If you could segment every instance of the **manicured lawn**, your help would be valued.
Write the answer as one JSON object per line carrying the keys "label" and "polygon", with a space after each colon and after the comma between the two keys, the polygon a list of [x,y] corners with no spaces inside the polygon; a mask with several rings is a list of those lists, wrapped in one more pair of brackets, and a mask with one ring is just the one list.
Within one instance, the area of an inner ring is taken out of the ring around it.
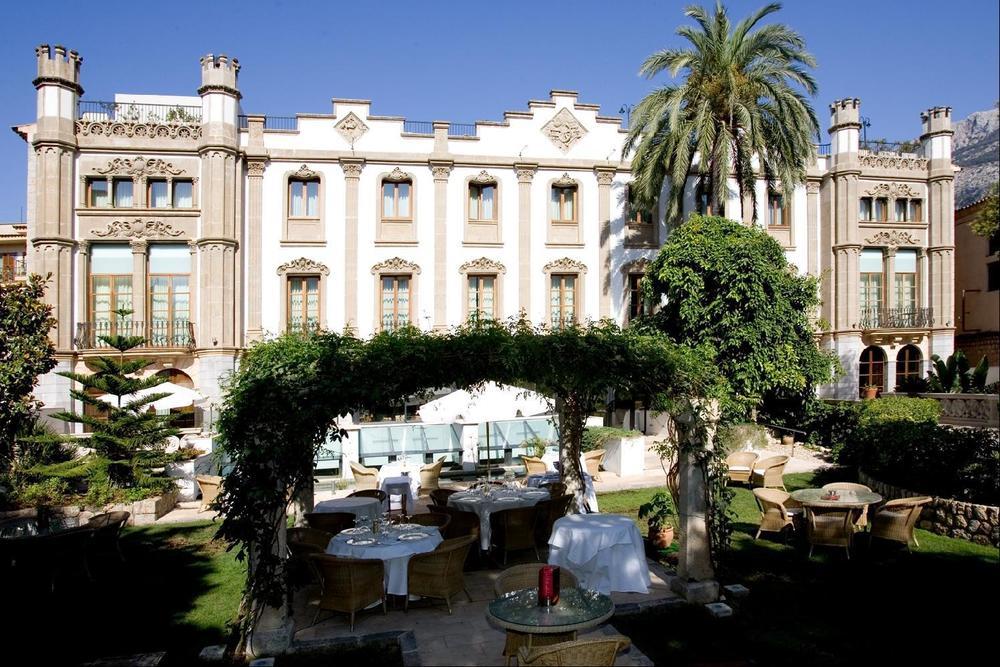
{"label": "manicured lawn", "polygon": [[[908,659],[924,665],[931,656],[945,653],[959,665],[979,654],[981,645],[975,638],[992,637],[998,615],[992,609],[999,587],[998,550],[917,530],[920,547],[909,554],[891,544],[874,544],[869,550],[863,536],[848,562],[842,550],[817,548],[812,560],[793,537],[752,539],[760,516],[749,489],[737,488],[734,500],[736,523],[732,550],[717,574],[722,584],[741,583],[751,590],[749,597],[738,603],[735,617],[713,620],[699,607],[615,619],[614,624],[658,664],[707,663],[809,665],[863,664],[882,659],[894,663]],[[657,492],[654,488],[601,495],[598,500],[602,511],[635,515],[639,505]],[[848,481],[845,472],[786,474],[788,490],[818,486],[832,480]]]}

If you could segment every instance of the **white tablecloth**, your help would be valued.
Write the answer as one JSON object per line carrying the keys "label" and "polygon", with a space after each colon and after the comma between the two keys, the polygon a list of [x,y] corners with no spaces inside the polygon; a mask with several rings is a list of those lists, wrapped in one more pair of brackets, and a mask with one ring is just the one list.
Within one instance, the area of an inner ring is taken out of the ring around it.
{"label": "white tablecloth", "polygon": [[[443,540],[439,530],[429,527],[425,531],[428,537],[418,540],[404,542],[396,541],[382,545],[361,546],[348,544],[348,540],[354,536],[339,534],[331,540],[326,550],[330,554],[343,557],[366,559],[379,559],[385,562],[385,585],[387,593],[397,595],[406,595],[408,590],[407,581],[407,566],[411,555],[433,551]],[[399,536],[400,532],[392,531],[390,535]]]}
{"label": "white tablecloth", "polygon": [[[588,473],[583,473],[584,486],[582,499],[590,509],[590,511],[595,513],[599,511],[596,491],[592,479]],[[531,475],[527,477],[525,481],[527,486],[532,487],[538,487],[545,483],[561,481],[561,475],[557,472],[551,472],[544,475]]]}
{"label": "white tablecloth", "polygon": [[380,488],[388,494],[389,505],[390,509],[400,509],[402,506],[402,496],[406,494],[407,500],[407,511],[412,513],[415,508],[415,501],[418,494],[419,486],[419,477],[413,473],[408,476],[385,477],[380,483]]}
{"label": "white tablecloth", "polygon": [[487,498],[477,493],[459,493],[451,494],[448,498],[448,506],[463,511],[475,512],[479,516],[481,525],[480,529],[481,549],[485,551],[489,549],[491,536],[490,521],[490,516],[492,512],[521,507],[533,506],[539,502],[550,498],[549,494],[540,490],[538,494],[521,492],[510,492],[497,490],[491,492],[493,499]]}
{"label": "white tablecloth", "polygon": [[382,505],[377,499],[365,497],[346,497],[348,498],[332,499],[316,503],[314,512],[348,512],[354,514],[357,520],[370,521],[380,516],[383,510]]}
{"label": "white tablecloth", "polygon": [[576,575],[582,587],[608,594],[614,591],[647,593],[650,582],[650,577],[641,535],[633,520],[625,516],[610,514],[578,514],[560,518],[555,522],[550,540],[549,564],[567,567]]}

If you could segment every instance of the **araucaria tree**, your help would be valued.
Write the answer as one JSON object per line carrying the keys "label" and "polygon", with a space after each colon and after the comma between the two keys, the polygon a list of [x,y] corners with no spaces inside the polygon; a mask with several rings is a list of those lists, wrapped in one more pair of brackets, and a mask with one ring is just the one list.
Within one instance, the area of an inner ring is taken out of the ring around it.
{"label": "araucaria tree", "polygon": [[717,369],[729,384],[738,411],[746,415],[768,395],[799,396],[810,394],[815,386],[832,380],[837,358],[819,349],[813,337],[816,327],[813,321],[818,304],[818,278],[800,275],[786,260],[782,247],[764,231],[723,218],[694,216],[675,230],[648,269],[645,288],[657,304],[665,297],[661,310],[646,323],[666,333],[675,342],[692,346],[709,345],[715,349]]}
{"label": "araucaria tree", "polygon": [[668,220],[678,220],[688,175],[693,169],[708,200],[708,213],[720,214],[728,195],[729,179],[735,179],[742,203],[748,195],[756,221],[756,180],[762,176],[773,190],[785,192],[804,179],[807,162],[814,154],[813,142],[819,131],[818,121],[806,95],[816,94],[816,83],[807,69],[816,65],[799,34],[782,24],[768,24],[753,30],[763,18],[781,9],[778,3],[769,4],[733,26],[720,2],[712,16],[702,7],[690,6],[684,12],[699,25],[679,27],[677,33],[691,44],[688,48],[665,49],[648,57],[639,71],[649,79],[663,72],[683,80],[654,90],[636,106],[624,153],[632,152],[633,196],[645,205],[654,203],[665,181],[669,184]]}

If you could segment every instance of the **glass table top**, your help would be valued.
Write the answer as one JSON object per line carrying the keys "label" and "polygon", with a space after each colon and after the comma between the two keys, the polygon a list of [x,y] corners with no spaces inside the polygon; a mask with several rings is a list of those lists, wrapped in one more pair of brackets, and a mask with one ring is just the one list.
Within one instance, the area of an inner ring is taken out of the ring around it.
{"label": "glass table top", "polygon": [[573,587],[563,587],[560,591],[560,599],[558,604],[546,607],[538,605],[537,589],[531,588],[514,591],[506,594],[489,603],[489,614],[502,623],[526,627],[537,632],[546,628],[556,629],[590,623],[597,624],[610,617],[614,610],[614,606],[609,596],[595,591]]}
{"label": "glass table top", "polygon": [[857,490],[839,489],[835,491],[839,495],[839,499],[835,500],[822,497],[828,494],[831,490],[815,488],[811,489],[803,489],[795,491],[790,494],[792,498],[801,503],[823,507],[839,507],[867,505],[882,502],[882,496],[876,493]]}
{"label": "glass table top", "polygon": [[48,535],[76,527],[80,524],[76,519],[70,518],[53,517],[49,519],[48,525],[40,525],[37,519],[33,517],[9,520],[0,524],[0,539],[41,536]]}

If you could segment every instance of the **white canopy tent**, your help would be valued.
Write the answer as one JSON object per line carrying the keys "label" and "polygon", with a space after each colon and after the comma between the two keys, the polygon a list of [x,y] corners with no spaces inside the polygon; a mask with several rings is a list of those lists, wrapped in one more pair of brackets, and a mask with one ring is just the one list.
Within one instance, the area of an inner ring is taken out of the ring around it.
{"label": "white canopy tent", "polygon": [[543,395],[523,388],[489,382],[476,391],[457,390],[441,398],[426,403],[417,410],[422,422],[434,424],[452,423],[456,421],[482,422],[550,414],[553,408],[552,402]]}
{"label": "white canopy tent", "polygon": [[[167,411],[171,409],[191,406],[206,400],[206,397],[196,390],[187,388],[170,382],[166,382],[159,385],[130,394],[122,396],[121,405],[123,406],[136,399],[153,394],[168,393],[169,395],[151,403],[147,406],[159,411]],[[112,404],[117,402],[118,398],[108,393],[99,397],[99,399]]]}

